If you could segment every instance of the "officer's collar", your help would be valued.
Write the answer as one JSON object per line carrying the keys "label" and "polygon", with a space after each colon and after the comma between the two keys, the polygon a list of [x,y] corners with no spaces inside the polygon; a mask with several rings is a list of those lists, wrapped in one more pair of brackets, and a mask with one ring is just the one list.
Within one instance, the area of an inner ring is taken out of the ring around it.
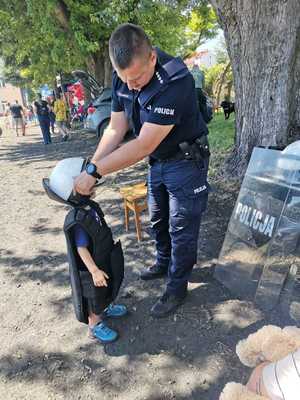
{"label": "officer's collar", "polygon": [[153,76],[149,82],[145,87],[143,87],[139,94],[138,99],[139,102],[141,106],[145,107],[148,102],[159,92],[166,86],[165,84],[168,79],[168,77],[162,66],[158,63],[157,62]]}
{"label": "officer's collar", "polygon": [[130,91],[134,94],[137,94],[137,96],[140,96],[142,92],[147,91],[148,91],[149,88],[153,88],[153,85],[158,87],[164,83],[165,79],[167,79],[167,76],[164,77],[165,73],[162,66],[158,60],[158,57],[157,60],[155,67],[154,72],[149,82],[144,86],[142,88],[140,91],[132,90]]}

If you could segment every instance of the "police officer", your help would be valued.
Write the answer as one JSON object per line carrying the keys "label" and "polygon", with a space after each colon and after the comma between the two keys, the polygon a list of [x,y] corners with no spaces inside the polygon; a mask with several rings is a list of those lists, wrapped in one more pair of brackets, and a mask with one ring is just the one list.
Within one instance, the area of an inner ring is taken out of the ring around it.
{"label": "police officer", "polygon": [[[127,23],[119,26],[112,34],[109,43],[110,58],[114,68],[113,80],[111,121],[87,169],[75,180],[75,190],[83,194],[89,194],[97,178],[132,165],[149,155],[148,199],[151,224],[155,239],[157,252],[155,265],[142,273],[141,278],[147,280],[168,276],[166,291],[150,310],[153,317],[163,317],[171,313],[184,302],[187,292],[188,280],[197,256],[197,245],[201,216],[206,207],[208,190],[207,178],[208,158],[208,148],[206,140],[207,128],[198,109],[194,81],[191,74],[181,59],[172,57],[158,49],[153,48],[149,39],[141,27]],[[118,148],[128,129],[133,126],[136,135],[135,139]]]}

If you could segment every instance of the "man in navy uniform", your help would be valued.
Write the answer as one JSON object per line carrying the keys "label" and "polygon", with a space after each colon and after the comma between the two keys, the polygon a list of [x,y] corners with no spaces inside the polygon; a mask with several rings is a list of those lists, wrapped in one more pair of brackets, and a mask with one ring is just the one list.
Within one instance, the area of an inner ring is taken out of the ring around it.
{"label": "man in navy uniform", "polygon": [[[157,252],[155,265],[142,273],[141,278],[147,280],[168,276],[166,291],[150,310],[153,317],[163,317],[171,313],[182,304],[186,296],[189,277],[197,257],[197,245],[201,216],[206,207],[208,191],[207,174],[209,153],[206,138],[208,131],[198,108],[193,77],[181,59],[172,57],[158,49],[153,48],[149,39],[141,27],[128,23],[119,26],[112,34],[109,43],[110,58],[114,68],[113,80],[111,121],[87,169],[75,180],[75,190],[82,194],[90,194],[96,178],[127,167],[149,156],[148,199],[151,224],[155,239]],[[133,126],[136,138],[118,148],[127,131]]]}

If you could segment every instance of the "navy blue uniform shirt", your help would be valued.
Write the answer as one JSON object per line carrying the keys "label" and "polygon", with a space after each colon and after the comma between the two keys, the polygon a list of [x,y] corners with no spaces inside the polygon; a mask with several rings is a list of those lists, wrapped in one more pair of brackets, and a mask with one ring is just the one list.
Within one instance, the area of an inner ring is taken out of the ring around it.
{"label": "navy blue uniform shirt", "polygon": [[174,125],[171,131],[163,141],[159,145],[151,155],[152,158],[161,159],[169,158],[176,154],[179,150],[178,144],[185,141],[192,142],[196,138],[209,133],[198,107],[194,80],[191,74],[181,60],[182,66],[183,76],[178,79],[171,80],[166,70],[162,67],[174,58],[157,49],[158,61],[155,68],[155,72],[149,83],[139,91],[129,90],[126,83],[123,82],[114,71],[113,76],[112,105],[112,112],[119,112],[124,111],[131,126],[133,126],[135,134],[138,135],[143,123],[147,122],[160,125]]}

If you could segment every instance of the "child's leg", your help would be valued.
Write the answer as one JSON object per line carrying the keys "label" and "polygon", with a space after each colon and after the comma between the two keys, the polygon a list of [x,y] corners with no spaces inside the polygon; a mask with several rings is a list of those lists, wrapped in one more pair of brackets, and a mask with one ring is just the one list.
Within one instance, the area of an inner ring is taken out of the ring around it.
{"label": "child's leg", "polygon": [[92,336],[91,331],[94,327],[102,321],[102,310],[97,307],[96,307],[94,299],[90,298],[92,299],[87,299],[88,305],[88,335],[91,336]]}
{"label": "child's leg", "polygon": [[92,332],[94,327],[102,321],[102,319],[101,315],[96,314],[89,310],[88,321],[88,335],[90,338],[94,338],[93,332]]}
{"label": "child's leg", "polygon": [[89,329],[90,328],[92,328],[100,322],[102,321],[102,316],[98,314],[96,314],[91,311],[89,311],[88,320]]}
{"label": "child's leg", "polygon": [[106,324],[102,322],[102,314],[103,308],[98,302],[93,299],[88,299],[89,312],[88,313],[88,321],[89,325],[88,336],[93,339],[96,339],[103,343],[108,343],[112,342],[117,339],[119,333],[109,328]]}

